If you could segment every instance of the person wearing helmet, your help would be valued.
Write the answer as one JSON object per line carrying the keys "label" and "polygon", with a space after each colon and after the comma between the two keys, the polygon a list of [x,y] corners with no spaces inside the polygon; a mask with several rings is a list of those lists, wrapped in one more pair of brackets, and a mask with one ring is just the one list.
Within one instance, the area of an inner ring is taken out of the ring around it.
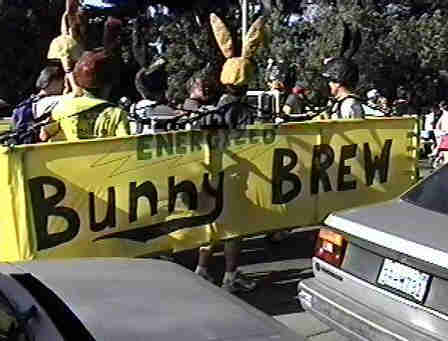
{"label": "person wearing helmet", "polygon": [[362,42],[360,29],[353,32],[348,24],[343,21],[343,26],[344,32],[339,56],[324,59],[324,70],[322,74],[323,78],[328,82],[328,86],[330,91],[330,95],[336,102],[333,106],[329,115],[331,119],[336,119],[365,118],[365,113],[361,101],[354,93],[357,84],[359,79],[359,71],[356,63],[352,59],[358,50]]}
{"label": "person wearing helmet", "polygon": [[50,137],[53,140],[67,140],[71,141],[90,138],[114,136],[123,136],[129,134],[128,113],[118,106],[107,101],[108,96],[111,90],[113,82],[115,63],[114,59],[103,49],[99,49],[101,50],[85,52],[79,61],[77,62],[73,72],[75,83],[83,90],[83,95],[78,97],[68,95],[61,99],[52,112],[52,123],[42,129],[40,136],[43,141],[47,141]]}
{"label": "person wearing helmet", "polygon": [[330,94],[336,101],[330,116],[331,119],[344,119],[357,118],[361,119],[365,117],[365,113],[361,101],[353,92],[357,84],[359,76],[358,67],[353,61],[341,57],[330,59],[325,65],[324,71],[322,75],[327,80],[330,90]]}

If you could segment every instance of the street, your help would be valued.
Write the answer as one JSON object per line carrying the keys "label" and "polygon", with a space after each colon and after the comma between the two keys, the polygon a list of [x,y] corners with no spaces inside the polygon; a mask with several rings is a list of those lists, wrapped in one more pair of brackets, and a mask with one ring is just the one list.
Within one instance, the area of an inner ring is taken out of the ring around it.
{"label": "street", "polygon": [[[314,249],[314,241],[316,233],[312,231],[304,232],[299,227],[284,241],[276,243],[269,242],[263,235],[244,240],[240,267],[244,274],[258,281],[258,287],[254,292],[238,294],[240,298],[275,318],[303,336],[309,341],[343,341],[347,340],[304,310],[296,298],[298,281],[312,276],[311,259]],[[222,249],[214,253],[210,272],[219,284],[224,274],[224,259]],[[197,250],[179,253],[175,255],[175,261],[194,271],[197,260]],[[429,175],[432,170],[427,159],[419,163],[420,173],[422,177]]]}
{"label": "street", "polygon": [[[298,228],[285,240],[274,244],[262,236],[246,239],[243,244],[240,269],[249,277],[257,280],[258,286],[254,292],[237,294],[240,298],[275,318],[306,338],[310,341],[342,341],[347,340],[335,332],[305,311],[295,297],[297,293],[297,283],[302,279],[312,277],[311,258],[313,252],[315,232],[303,232]],[[222,249],[214,253],[210,273],[220,282],[224,272],[224,259]],[[175,261],[194,271],[197,257],[196,250],[175,254]]]}

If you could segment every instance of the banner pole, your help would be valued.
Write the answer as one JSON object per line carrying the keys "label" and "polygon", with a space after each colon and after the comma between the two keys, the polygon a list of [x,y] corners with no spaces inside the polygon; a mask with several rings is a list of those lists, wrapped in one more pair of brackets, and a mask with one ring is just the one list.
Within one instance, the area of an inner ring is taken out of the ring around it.
{"label": "banner pole", "polygon": [[243,47],[244,49],[245,42],[245,38],[247,33],[248,21],[248,5],[247,0],[241,0],[242,19],[242,41]]}

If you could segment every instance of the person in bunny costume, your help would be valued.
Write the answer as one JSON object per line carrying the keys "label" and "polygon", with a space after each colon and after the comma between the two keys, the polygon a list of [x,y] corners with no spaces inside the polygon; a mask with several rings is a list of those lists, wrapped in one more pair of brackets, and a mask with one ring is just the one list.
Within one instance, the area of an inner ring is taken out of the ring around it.
{"label": "person in bunny costume", "polygon": [[66,8],[61,21],[61,34],[52,40],[48,49],[47,58],[49,62],[56,61],[61,61],[65,74],[65,81],[64,94],[73,93],[76,95],[80,95],[82,91],[75,83],[72,72],[76,63],[81,57],[85,49],[84,46],[84,42],[86,31],[87,19],[84,13],[79,10],[79,0],[66,0]]}
{"label": "person in bunny costume", "polygon": [[[222,126],[232,129],[237,129],[242,128],[247,124],[251,123],[251,115],[243,104],[248,86],[248,84],[255,71],[255,66],[251,60],[258,48],[262,45],[264,36],[264,19],[262,16],[254,22],[250,28],[245,39],[241,57],[236,57],[235,48],[229,31],[221,19],[214,14],[211,14],[210,18],[213,31],[221,51],[226,59],[221,71],[220,80],[225,90],[218,103],[218,108],[226,106],[226,112],[222,113],[224,120]],[[238,269],[240,250],[241,252],[241,237],[230,239],[225,241],[224,249],[225,263],[225,272],[222,284],[222,288],[232,293],[244,291],[250,291],[256,288],[256,282],[245,277]],[[198,265],[195,272],[207,280],[214,281],[208,272],[208,266],[213,250],[213,243],[209,246],[204,246],[199,249],[199,256]]]}
{"label": "person in bunny costume", "polygon": [[360,119],[365,118],[365,113],[360,99],[354,92],[359,79],[359,72],[358,65],[353,61],[353,57],[359,49],[362,42],[360,30],[352,32],[347,24],[343,21],[344,29],[344,34],[339,57],[328,58],[324,62],[324,71],[322,75],[328,82],[331,95],[336,101],[331,113],[330,118],[335,119]]}
{"label": "person in bunny costume", "polygon": [[251,123],[251,113],[242,106],[237,104],[244,103],[248,84],[254,75],[256,68],[252,60],[258,49],[263,45],[265,33],[264,28],[265,17],[258,18],[251,26],[247,34],[243,43],[242,53],[240,57],[236,57],[235,45],[232,39],[232,35],[226,26],[220,18],[214,14],[210,14],[210,20],[214,35],[221,51],[226,59],[221,71],[220,81],[224,87],[224,93],[218,103],[218,108],[231,103],[236,104],[231,106],[225,114],[225,120],[229,128],[240,128]]}

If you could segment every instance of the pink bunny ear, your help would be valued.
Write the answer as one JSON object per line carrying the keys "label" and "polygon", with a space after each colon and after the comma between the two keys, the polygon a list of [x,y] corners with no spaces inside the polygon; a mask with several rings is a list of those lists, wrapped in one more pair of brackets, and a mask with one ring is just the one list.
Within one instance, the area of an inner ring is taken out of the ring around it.
{"label": "pink bunny ear", "polygon": [[213,32],[219,47],[221,51],[226,58],[233,58],[235,53],[232,38],[230,32],[224,23],[216,14],[212,13],[210,16],[210,21]]}

